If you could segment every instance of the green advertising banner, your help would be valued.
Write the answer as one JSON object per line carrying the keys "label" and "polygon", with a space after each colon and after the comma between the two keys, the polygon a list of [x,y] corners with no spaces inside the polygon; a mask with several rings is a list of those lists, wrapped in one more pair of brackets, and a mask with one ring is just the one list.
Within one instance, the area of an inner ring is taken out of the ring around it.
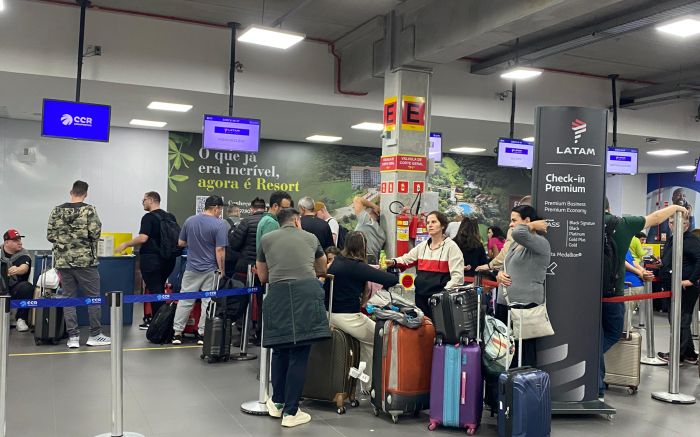
{"label": "green advertising banner", "polygon": [[[378,165],[381,152],[380,148],[371,148],[261,140],[259,153],[228,152],[202,149],[202,134],[170,132],[169,137],[168,209],[182,222],[188,217],[202,210],[205,197],[215,194],[222,196],[228,205],[238,205],[243,215],[247,214],[251,200],[259,196],[267,202],[272,191],[281,190],[289,192],[295,201],[306,195],[325,203],[330,213],[348,228],[353,227],[356,218],[351,207],[353,196],[360,195],[371,196],[378,193],[380,178]],[[459,213],[476,217],[485,225],[496,224],[507,225],[512,199],[529,194],[530,171],[497,167],[495,158],[475,156],[447,155],[436,167],[428,182],[428,191],[438,192],[440,209],[453,216]]]}

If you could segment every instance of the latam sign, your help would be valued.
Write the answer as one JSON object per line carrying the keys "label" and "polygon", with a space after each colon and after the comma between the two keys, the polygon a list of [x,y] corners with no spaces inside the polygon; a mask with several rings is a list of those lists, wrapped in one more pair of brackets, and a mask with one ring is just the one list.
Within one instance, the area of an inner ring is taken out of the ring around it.
{"label": "latam sign", "polygon": [[42,117],[42,136],[59,138],[109,142],[111,107],[106,105],[44,99]]}

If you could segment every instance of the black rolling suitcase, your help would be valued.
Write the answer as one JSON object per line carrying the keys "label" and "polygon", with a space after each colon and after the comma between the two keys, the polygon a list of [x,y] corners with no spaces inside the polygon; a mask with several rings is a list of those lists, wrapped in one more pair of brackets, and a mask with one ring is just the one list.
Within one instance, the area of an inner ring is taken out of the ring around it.
{"label": "black rolling suitcase", "polygon": [[469,339],[477,338],[477,319],[479,315],[477,293],[473,292],[475,286],[481,286],[480,282],[481,276],[477,275],[475,284],[446,290],[432,295],[428,303],[432,306],[433,320],[437,338],[442,340],[443,344],[467,344]]}
{"label": "black rolling suitcase", "polygon": [[[63,308],[59,307],[48,307],[46,308],[36,308],[34,315],[34,339],[36,345],[49,344],[55,345],[62,339],[66,337],[65,322],[63,312]],[[40,283],[38,298],[51,298],[56,296],[49,289],[45,289]],[[48,267],[46,257],[44,257],[42,264],[42,274],[46,272]]]}
{"label": "black rolling suitcase", "polygon": [[356,407],[360,404],[355,398],[357,379],[350,377],[349,372],[352,367],[358,368],[360,360],[360,344],[358,340],[337,328],[331,326],[333,294],[333,275],[326,275],[330,280],[329,305],[329,325],[331,329],[331,338],[313,344],[310,352],[302,398],[336,403],[337,414],[344,414],[346,410],[344,405],[347,398],[351,400],[351,406]]}
{"label": "black rolling suitcase", "polygon": [[[206,359],[210,363],[221,361],[227,361],[230,359],[231,351],[232,320],[228,317],[226,309],[227,307],[226,298],[211,299],[207,308],[206,313],[204,337],[204,342],[200,359]],[[218,289],[219,280],[219,274],[215,273],[212,289]],[[218,311],[220,306],[223,311]]]}

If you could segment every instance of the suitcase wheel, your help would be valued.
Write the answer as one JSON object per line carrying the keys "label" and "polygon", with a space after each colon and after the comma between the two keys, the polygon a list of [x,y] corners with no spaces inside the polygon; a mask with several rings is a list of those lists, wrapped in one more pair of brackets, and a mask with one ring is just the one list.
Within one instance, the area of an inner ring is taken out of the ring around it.
{"label": "suitcase wheel", "polygon": [[43,344],[42,340],[38,338],[35,338],[35,345],[39,346]]}
{"label": "suitcase wheel", "polygon": [[215,362],[218,361],[218,360],[212,357],[209,357],[207,360],[208,363],[210,364]]}
{"label": "suitcase wheel", "polygon": [[392,418],[392,422],[395,424],[397,424],[399,420],[399,416],[397,415],[392,415],[391,418]]}
{"label": "suitcase wheel", "polygon": [[373,413],[375,417],[379,416],[379,411],[377,407],[373,405],[372,406]]}
{"label": "suitcase wheel", "polygon": [[355,408],[359,406],[360,403],[359,402],[357,399],[353,399],[350,404],[351,406],[351,407]]}
{"label": "suitcase wheel", "polygon": [[200,359],[203,359],[201,360],[205,359],[206,356],[203,354],[201,354],[200,357]]}
{"label": "suitcase wheel", "polygon": [[231,356],[227,355],[223,357],[222,360],[224,362],[226,362],[230,360],[230,357]]}
{"label": "suitcase wheel", "polygon": [[471,428],[467,429],[467,434],[471,436],[476,434],[476,428]]}
{"label": "suitcase wheel", "polygon": [[346,407],[344,406],[337,408],[337,414],[342,415],[346,413]]}
{"label": "suitcase wheel", "polygon": [[428,426],[428,430],[433,431],[437,428],[437,423],[433,422],[430,422]]}
{"label": "suitcase wheel", "polygon": [[629,395],[635,395],[637,393],[638,387],[628,387],[627,391]]}

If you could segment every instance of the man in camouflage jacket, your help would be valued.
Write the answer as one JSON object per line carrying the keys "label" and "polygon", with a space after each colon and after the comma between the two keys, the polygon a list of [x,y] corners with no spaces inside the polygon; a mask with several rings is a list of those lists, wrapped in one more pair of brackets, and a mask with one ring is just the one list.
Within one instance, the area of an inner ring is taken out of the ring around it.
{"label": "man in camouflage jacket", "polygon": [[[98,270],[97,246],[101,232],[101,223],[94,206],[84,203],[88,193],[88,183],[79,180],[74,183],[70,193],[70,202],[57,206],[52,211],[47,226],[47,238],[53,245],[54,267],[58,270],[65,297],[76,297],[78,288],[84,291],[87,297],[100,297],[100,278]],[[100,306],[93,305],[88,307],[90,326],[90,335],[86,343],[89,346],[102,346],[111,344],[111,339],[103,334],[100,320],[101,314]],[[69,339],[67,344],[69,348],[78,348],[80,335],[75,307],[65,307],[64,314]]]}

